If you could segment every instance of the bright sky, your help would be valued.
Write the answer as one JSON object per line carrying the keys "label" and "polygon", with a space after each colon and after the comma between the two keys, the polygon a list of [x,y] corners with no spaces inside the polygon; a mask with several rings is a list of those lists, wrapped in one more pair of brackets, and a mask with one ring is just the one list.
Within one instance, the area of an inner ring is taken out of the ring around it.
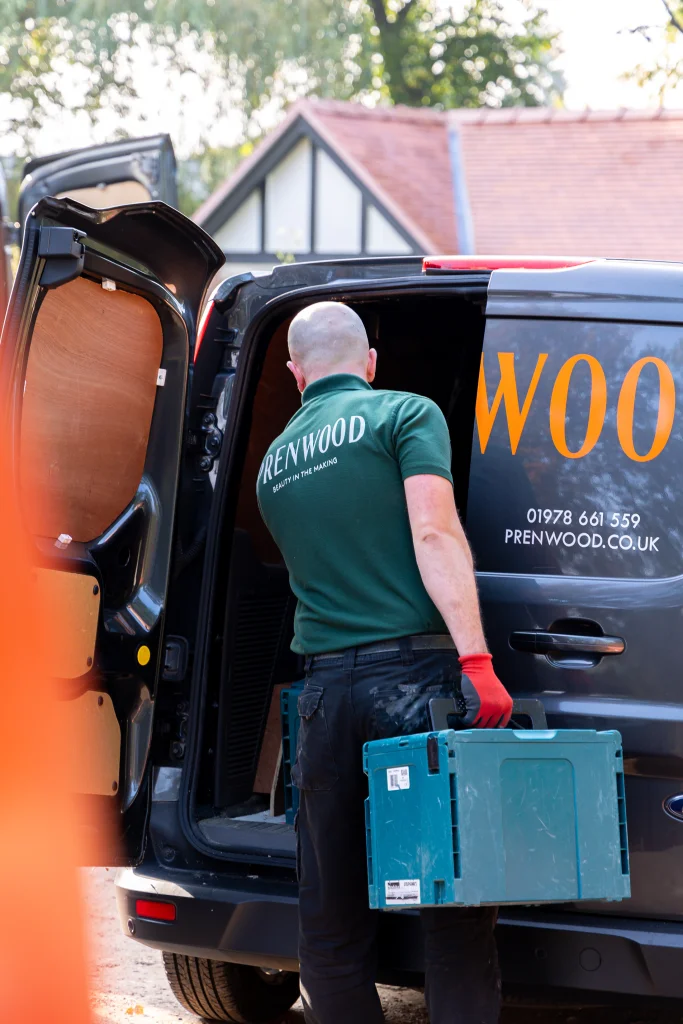
{"label": "bright sky", "polygon": [[[567,80],[566,105],[575,109],[590,108],[646,107],[659,105],[656,90],[620,80],[620,76],[640,63],[650,63],[661,50],[661,26],[665,25],[666,15],[662,0],[537,0],[547,9],[551,23],[560,31],[563,53],[558,63]],[[170,131],[180,157],[187,157],[210,132],[214,145],[233,144],[241,127],[238,112],[216,120],[216,102],[223,85],[217,78],[214,88],[206,91],[195,75],[185,75],[171,92],[166,88],[164,70],[154,66],[147,52],[139,50],[134,57],[136,84],[141,97],[135,113],[122,125],[129,134],[140,135]],[[34,152],[40,154],[109,140],[122,123],[112,111],[97,127],[92,127],[85,116],[56,119],[46,126],[35,141]],[[683,86],[667,97],[666,105],[683,107]],[[652,26],[652,43],[648,43],[642,34],[629,31],[639,26]],[[513,16],[520,7],[519,0],[504,0]],[[64,85],[78,93],[78,83],[75,77]],[[683,60],[683,36],[676,46]],[[0,138],[0,154],[12,151],[4,147]],[[176,111],[180,108],[186,116],[179,118]]]}
{"label": "bright sky", "polygon": [[[650,62],[661,45],[657,26],[666,25],[666,13],[662,0],[542,0],[551,21],[560,31],[564,53],[559,63],[565,73],[567,84],[564,103],[571,108],[602,108],[658,106],[658,98],[654,89],[642,89],[633,83],[620,81],[620,76],[637,65]],[[680,88],[665,101],[667,106],[683,106],[683,92]],[[653,26],[652,43],[648,43],[642,34],[629,31],[639,26]],[[683,58],[683,39],[677,48],[679,59]]]}

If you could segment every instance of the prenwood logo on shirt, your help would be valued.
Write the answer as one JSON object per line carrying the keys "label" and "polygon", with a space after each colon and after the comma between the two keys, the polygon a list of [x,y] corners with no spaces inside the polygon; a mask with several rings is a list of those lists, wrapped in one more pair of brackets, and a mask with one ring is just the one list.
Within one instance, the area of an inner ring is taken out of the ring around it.
{"label": "prenwood logo on shirt", "polygon": [[323,454],[347,444],[357,443],[365,434],[366,424],[365,417],[353,414],[348,421],[343,417],[338,418],[333,424],[328,424],[312,433],[297,438],[296,442],[289,442],[276,448],[275,453],[269,453],[264,459],[259,470],[257,482],[266,483],[282,475],[291,469],[296,469],[292,476],[273,486],[273,491],[279,490],[281,486],[300,476],[310,475],[315,471],[336,463],[336,459],[331,459],[316,465],[305,466],[307,462],[312,461],[316,453]]}

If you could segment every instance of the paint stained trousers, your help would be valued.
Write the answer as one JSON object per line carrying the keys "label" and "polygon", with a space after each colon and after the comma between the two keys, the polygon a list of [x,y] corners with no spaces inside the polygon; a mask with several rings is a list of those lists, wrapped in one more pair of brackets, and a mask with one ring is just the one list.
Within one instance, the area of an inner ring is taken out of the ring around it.
{"label": "paint stained trousers", "polygon": [[[294,778],[300,790],[297,857],[299,880],[301,986],[307,1024],[379,1024],[384,1018],[375,985],[377,912],[368,908],[364,807],[368,784],[362,768],[362,748],[365,741],[429,730],[428,702],[431,697],[452,696],[461,670],[454,651],[413,651],[405,640],[400,652],[363,654],[363,649],[350,649],[333,658],[307,665],[306,687],[298,699],[301,720]],[[500,1013],[500,979],[494,933],[496,908],[439,908],[424,908],[420,913],[425,948],[425,997],[431,1024],[496,1024]]]}

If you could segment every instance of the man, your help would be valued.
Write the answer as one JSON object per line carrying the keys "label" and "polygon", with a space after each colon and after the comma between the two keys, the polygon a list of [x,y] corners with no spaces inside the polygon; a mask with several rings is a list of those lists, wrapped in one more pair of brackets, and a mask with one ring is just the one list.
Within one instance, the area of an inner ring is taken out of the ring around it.
{"label": "man", "polygon": [[[375,1024],[384,1020],[374,981],[376,915],[368,906],[364,811],[366,781],[362,768],[362,743],[381,737],[429,730],[428,699],[462,692],[467,705],[466,725],[489,727],[507,725],[513,702],[492,670],[481,623],[472,559],[454,504],[449,433],[443,414],[432,401],[417,395],[372,389],[378,353],[370,348],[361,318],[342,303],[322,302],[307,307],[294,318],[289,329],[289,367],[302,394],[302,406],[270,448],[259,471],[257,490],[262,515],[283,555],[298,602],[292,648],[306,657],[306,686],[298,701],[301,720],[294,779],[300,790],[298,845],[301,989],[308,1024]],[[490,908],[431,908],[420,911],[425,938],[426,998],[431,1024],[492,1024],[499,1018],[500,986],[494,937],[495,911]]]}

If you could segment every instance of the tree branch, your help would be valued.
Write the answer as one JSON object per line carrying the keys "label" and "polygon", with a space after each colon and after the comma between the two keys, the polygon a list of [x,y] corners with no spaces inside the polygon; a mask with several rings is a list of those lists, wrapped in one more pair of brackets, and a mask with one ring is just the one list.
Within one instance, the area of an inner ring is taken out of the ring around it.
{"label": "tree branch", "polygon": [[406,19],[409,10],[414,0],[404,0],[404,4],[402,8],[397,12],[396,17],[396,21],[400,23]]}
{"label": "tree branch", "polygon": [[632,34],[641,34],[648,42],[652,42],[652,36],[648,33],[652,33],[652,26],[643,24],[632,28],[623,28],[618,30],[619,34],[625,33]]}
{"label": "tree branch", "polygon": [[669,0],[661,0],[667,12],[673,26],[683,33],[683,21],[679,15],[674,11]]}
{"label": "tree branch", "polygon": [[381,29],[387,25],[388,21],[384,4],[384,0],[371,0],[371,5],[377,26]]}

